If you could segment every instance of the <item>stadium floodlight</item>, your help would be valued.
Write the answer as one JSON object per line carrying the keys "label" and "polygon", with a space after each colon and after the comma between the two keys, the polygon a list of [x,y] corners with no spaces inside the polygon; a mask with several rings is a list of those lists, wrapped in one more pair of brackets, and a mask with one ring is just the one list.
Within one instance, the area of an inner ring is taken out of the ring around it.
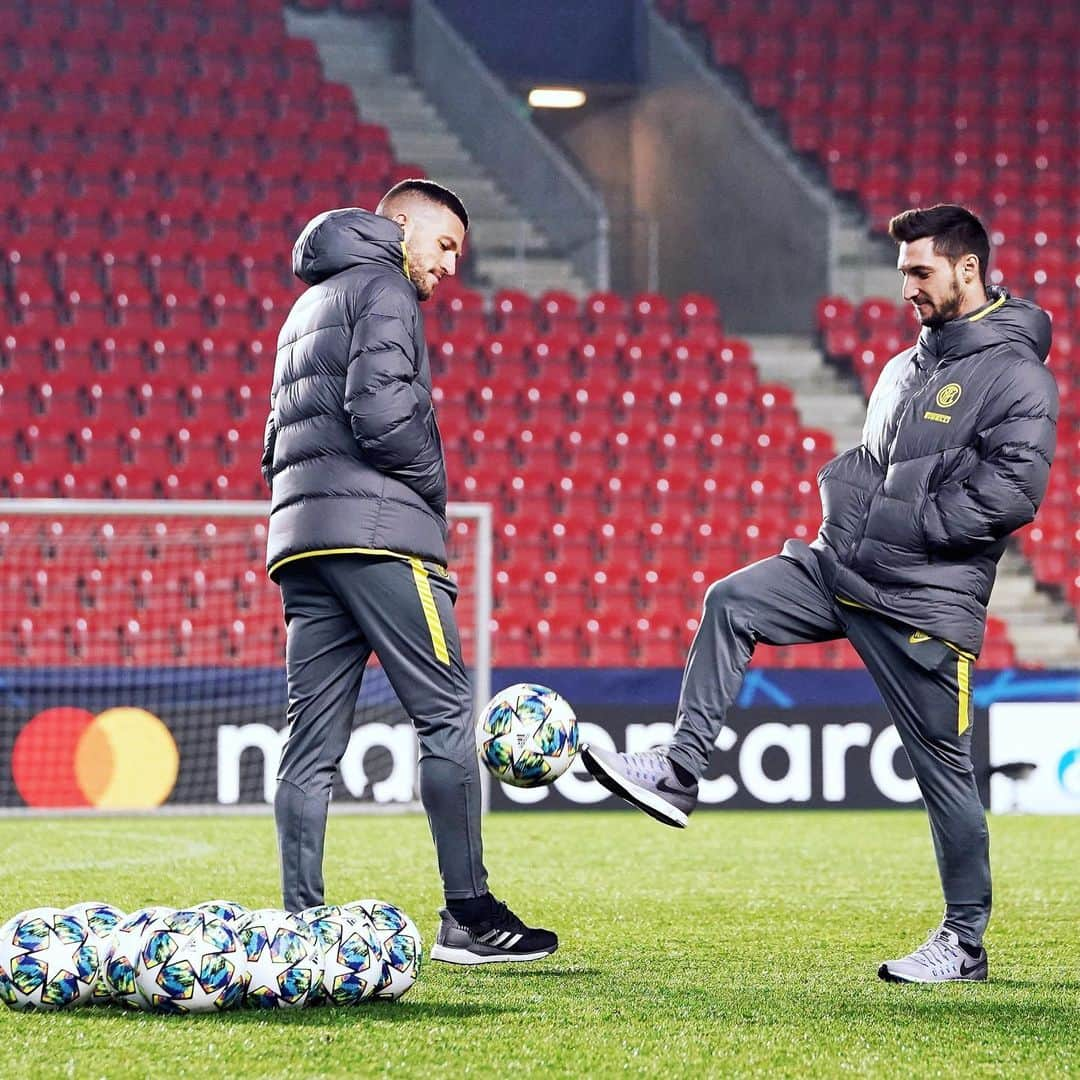
{"label": "stadium floodlight", "polygon": [[588,98],[582,89],[567,87],[536,87],[529,91],[528,104],[534,108],[554,108],[558,109],[577,108],[583,106]]}

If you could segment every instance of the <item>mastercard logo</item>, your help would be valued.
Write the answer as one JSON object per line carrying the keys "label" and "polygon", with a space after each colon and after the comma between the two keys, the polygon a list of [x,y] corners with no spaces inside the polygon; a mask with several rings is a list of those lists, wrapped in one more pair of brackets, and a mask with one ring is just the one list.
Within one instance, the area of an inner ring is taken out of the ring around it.
{"label": "mastercard logo", "polygon": [[179,751],[165,723],[151,713],[135,707],[114,707],[98,714],[74,707],[56,707],[38,713],[20,731],[13,746],[11,764],[13,780],[22,799],[31,807],[95,807],[115,809],[145,809],[161,805],[173,791],[179,770]]}

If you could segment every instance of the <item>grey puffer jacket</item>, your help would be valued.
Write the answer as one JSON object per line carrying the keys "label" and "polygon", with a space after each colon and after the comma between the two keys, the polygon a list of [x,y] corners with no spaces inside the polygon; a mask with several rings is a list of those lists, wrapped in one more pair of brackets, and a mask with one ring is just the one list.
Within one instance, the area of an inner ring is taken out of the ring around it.
{"label": "grey puffer jacket", "polygon": [[447,490],[443,450],[431,399],[431,376],[416,289],[406,275],[402,230],[394,221],[351,207],[322,213],[306,226],[293,248],[293,272],[310,287],[296,302],[280,331],[262,459],[263,474],[272,491],[266,563],[271,577],[286,561],[317,554],[386,552],[446,564]]}
{"label": "grey puffer jacket", "polygon": [[897,355],[884,368],[869,401],[861,444],[827,463],[818,475],[824,521],[812,547],[834,594],[912,626],[975,654],[981,649],[990,594],[1008,535],[1033,519],[1046,490],[1055,443],[1059,399],[1055,381],[1045,363],[1051,340],[1050,319],[1038,306],[991,287],[987,306],[935,329],[923,328],[916,346]]}

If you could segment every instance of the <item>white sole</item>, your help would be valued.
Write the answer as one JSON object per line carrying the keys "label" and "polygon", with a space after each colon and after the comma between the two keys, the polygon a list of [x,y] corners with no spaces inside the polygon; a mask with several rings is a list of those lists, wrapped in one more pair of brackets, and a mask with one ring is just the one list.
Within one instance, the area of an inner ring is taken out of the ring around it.
{"label": "white sole", "polygon": [[879,977],[884,981],[897,984],[920,985],[930,985],[957,981],[970,982],[979,982],[988,981],[985,979],[972,979],[968,977],[961,976],[945,979],[922,978],[901,974],[889,969],[885,964],[879,971]]}
{"label": "white sole", "polygon": [[892,982],[898,984],[904,984],[919,985],[928,984],[931,980],[916,978],[898,974],[888,969],[885,975],[878,974],[883,981]]}
{"label": "white sole", "polygon": [[637,801],[649,807],[668,822],[680,828],[686,828],[688,824],[688,816],[649,790],[640,788],[625,777],[610,770],[605,763],[595,756],[591,756],[591,760],[612,782],[632,796]]}
{"label": "white sole", "polygon": [[472,966],[491,963],[522,962],[533,961],[551,955],[551,952],[538,952],[527,954],[494,954],[485,956],[476,954],[466,949],[461,949],[435,944],[431,951],[431,959],[461,966]]}

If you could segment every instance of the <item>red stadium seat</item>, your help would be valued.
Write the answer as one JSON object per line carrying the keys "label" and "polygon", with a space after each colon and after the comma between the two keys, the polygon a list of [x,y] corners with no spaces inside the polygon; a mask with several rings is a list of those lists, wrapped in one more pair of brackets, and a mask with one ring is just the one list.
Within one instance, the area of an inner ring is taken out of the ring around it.
{"label": "red stadium seat", "polygon": [[480,344],[478,355],[481,365],[491,373],[497,375],[522,365],[532,337],[515,329],[508,329],[501,333],[485,334],[481,331]]}
{"label": "red stadium seat", "polygon": [[553,667],[578,667],[586,657],[586,645],[576,618],[559,620],[542,618],[537,620],[532,628],[532,636],[537,652],[537,658],[542,665]]}
{"label": "red stadium seat", "polygon": [[595,292],[586,298],[583,308],[583,318],[591,330],[597,330],[626,327],[628,322],[628,305],[624,298],[616,294],[608,292]]}
{"label": "red stadium seat", "polygon": [[538,300],[536,307],[541,319],[548,329],[555,329],[570,325],[576,326],[578,322],[580,313],[578,300],[574,295],[563,291],[554,290],[542,294]]}
{"label": "red stadium seat", "polygon": [[485,314],[485,307],[484,300],[482,295],[455,282],[445,296],[441,290],[435,294],[435,308],[450,325],[458,318],[471,315],[483,318]]}
{"label": "red stadium seat", "polygon": [[897,323],[897,307],[891,300],[875,297],[863,301],[859,304],[855,312],[855,324],[865,336],[871,336],[884,327],[892,328]]}
{"label": "red stadium seat", "polygon": [[604,330],[595,330],[579,340],[575,351],[582,366],[586,371],[609,369],[615,365],[626,337],[625,331],[612,328]]}
{"label": "red stadium seat", "polygon": [[495,293],[492,303],[494,318],[497,326],[501,329],[522,327],[532,332],[536,319],[533,300],[527,293],[513,289],[503,289]]}
{"label": "red stadium seat", "polygon": [[631,299],[631,313],[633,321],[640,330],[644,330],[659,326],[670,326],[671,320],[671,305],[667,298],[657,293],[638,293]]}
{"label": "red stadium seat", "polygon": [[700,293],[687,293],[680,297],[676,304],[676,319],[683,329],[702,324],[719,326],[721,321],[720,312],[715,300],[710,297]]}
{"label": "red stadium seat", "polygon": [[[0,209],[12,211],[0,284],[0,402],[10,463],[5,494],[265,497],[257,466],[277,326],[300,289],[288,274],[288,249],[304,220],[329,205],[372,205],[393,178],[417,167],[395,161],[386,128],[359,122],[350,89],[325,81],[312,42],[287,35],[279,0],[236,8],[38,6],[0,21],[11,72],[0,133]],[[443,284],[424,316],[454,498],[482,498],[498,505],[497,659],[504,663],[682,664],[706,582],[793,536],[811,540],[821,516],[813,473],[835,453],[829,433],[804,428],[784,387],[761,385],[748,344],[725,337],[715,299],[706,295],[595,294],[496,292],[491,300],[454,279]],[[795,150],[816,156],[824,174],[861,201],[876,232],[915,194],[969,200],[993,218],[995,252],[990,274],[1050,305],[1055,315],[1054,371],[1062,385],[1062,433],[1075,410],[1072,279],[1080,269],[1073,193],[1075,102],[1067,91],[1076,41],[1071,20],[1025,10],[996,21],[986,42],[962,33],[959,18],[940,13],[966,65],[988,72],[993,90],[926,77],[909,86],[895,75],[918,55],[922,71],[951,55],[939,38],[910,45],[915,17],[851,4],[840,21],[816,1],[766,0],[745,5],[688,0],[663,9],[699,29],[717,59],[742,70],[751,100],[772,109]],[[49,604],[0,635],[0,654],[125,665],[161,661],[163,648],[178,662],[280,663],[280,614],[267,617],[260,585],[264,535],[234,545],[253,577],[225,569],[208,587],[230,614],[191,612],[187,627],[167,628],[152,599],[170,569],[165,545],[142,534],[127,536],[122,518],[87,531],[88,566],[129,559],[140,567],[117,596],[93,584],[65,590],[59,570],[44,569]],[[915,339],[910,313],[895,297],[859,306],[828,297],[817,308],[817,328],[831,358],[852,358],[869,387],[888,357]],[[1067,523],[1080,473],[1080,455],[1065,436],[1039,525],[1022,540],[1041,581],[1066,587],[1078,574]],[[778,662],[848,666],[851,650],[831,644],[778,652]],[[1013,659],[1009,643],[989,634],[983,659]],[[372,0],[337,0],[341,11],[383,8]],[[581,583],[602,565],[607,581],[590,585],[590,610]],[[72,605],[93,600],[92,619],[63,604],[70,590]],[[198,540],[210,574],[217,548]],[[921,116],[918,140],[911,141],[910,109]],[[57,566],[55,544],[41,565]],[[260,50],[248,48],[257,23]]]}

